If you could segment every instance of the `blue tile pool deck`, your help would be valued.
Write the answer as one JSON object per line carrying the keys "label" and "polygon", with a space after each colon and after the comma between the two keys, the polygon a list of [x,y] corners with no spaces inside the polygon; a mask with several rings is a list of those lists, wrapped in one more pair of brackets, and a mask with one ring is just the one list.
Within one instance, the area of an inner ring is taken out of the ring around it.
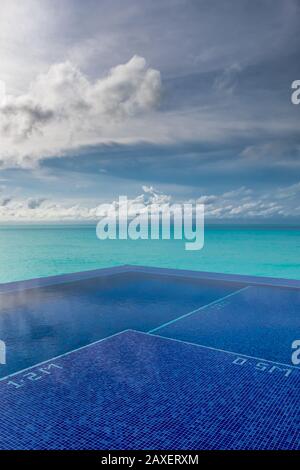
{"label": "blue tile pool deck", "polygon": [[7,343],[7,364],[0,367],[0,449],[293,449],[300,449],[300,368],[291,364],[291,342],[300,338],[300,281],[211,274],[164,269],[125,266],[83,273],[0,285],[0,339]]}

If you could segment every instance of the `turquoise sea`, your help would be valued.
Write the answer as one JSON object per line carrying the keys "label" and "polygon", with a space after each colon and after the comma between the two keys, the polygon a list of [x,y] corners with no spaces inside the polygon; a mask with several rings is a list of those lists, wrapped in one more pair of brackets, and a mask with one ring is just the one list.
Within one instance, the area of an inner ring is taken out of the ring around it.
{"label": "turquoise sea", "polygon": [[233,226],[207,226],[205,232],[205,245],[201,251],[185,251],[184,242],[175,240],[152,240],[125,241],[113,240],[101,241],[96,238],[95,226],[79,225],[23,226],[0,226],[0,282],[6,282],[80,271],[125,264],[131,264],[188,269],[224,273],[245,274],[300,279],[300,228]]}

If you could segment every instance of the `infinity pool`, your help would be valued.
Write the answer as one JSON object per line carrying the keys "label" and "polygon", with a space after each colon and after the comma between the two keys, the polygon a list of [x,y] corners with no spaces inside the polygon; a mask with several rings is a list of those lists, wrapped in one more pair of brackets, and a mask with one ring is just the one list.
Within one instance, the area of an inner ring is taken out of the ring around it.
{"label": "infinity pool", "polygon": [[4,376],[119,332],[129,329],[147,332],[181,316],[241,289],[239,284],[196,279],[177,278],[138,272],[124,272],[115,274],[100,275],[87,279],[78,280],[43,286],[42,279],[39,287],[22,289],[23,283],[17,283],[15,290],[0,293],[0,338],[6,342],[7,350],[7,365],[0,368],[0,375]]}
{"label": "infinity pool", "polygon": [[[229,448],[258,447],[298,448],[300,435],[298,410],[293,392],[300,379],[300,370],[291,363],[291,343],[300,337],[300,282],[125,266],[83,273],[0,285],[0,339],[6,343],[6,365],[0,365],[0,409],[0,448],[80,448],[157,448]],[[70,433],[76,429],[80,433],[82,420],[96,432],[75,442]],[[17,429],[21,418],[29,407],[35,418],[24,433]],[[135,425],[125,417],[132,409],[146,415]],[[35,423],[45,424],[46,416],[50,427],[43,439],[36,433]],[[148,424],[148,437],[138,438],[144,417]],[[78,398],[83,404],[69,409],[65,399],[67,395],[72,402]],[[62,417],[70,421],[70,430],[57,428]],[[233,431],[236,419],[246,431],[244,435]],[[273,388],[275,395],[269,398],[265,391],[260,395],[266,386]],[[214,429],[221,434],[218,442],[209,437]],[[193,392],[191,404],[196,410],[188,410],[186,399]],[[270,410],[268,417],[263,424],[262,406]],[[172,403],[166,397],[172,391],[177,393]],[[104,412],[106,416],[95,425],[95,418]],[[161,435],[157,423],[169,430]],[[8,399],[11,405],[7,411],[1,410]],[[180,419],[184,430],[180,442]],[[276,409],[281,405],[285,410],[283,415]],[[47,410],[41,402],[49,404]],[[255,395],[261,404],[255,403]],[[105,424],[108,434],[102,428]]]}

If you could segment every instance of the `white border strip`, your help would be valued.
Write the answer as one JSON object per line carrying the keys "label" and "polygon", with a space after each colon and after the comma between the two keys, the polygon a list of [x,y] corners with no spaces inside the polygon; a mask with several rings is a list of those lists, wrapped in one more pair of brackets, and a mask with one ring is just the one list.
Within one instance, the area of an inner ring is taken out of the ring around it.
{"label": "white border strip", "polygon": [[192,279],[196,279],[204,281],[216,281],[228,283],[242,284],[260,287],[269,287],[293,289],[300,290],[300,280],[293,279],[265,277],[266,276],[257,276],[241,274],[219,273],[211,272],[195,271],[183,269],[160,267],[156,267],[137,265],[127,265],[128,267],[136,272],[141,272],[143,273],[161,275],[179,278]]}

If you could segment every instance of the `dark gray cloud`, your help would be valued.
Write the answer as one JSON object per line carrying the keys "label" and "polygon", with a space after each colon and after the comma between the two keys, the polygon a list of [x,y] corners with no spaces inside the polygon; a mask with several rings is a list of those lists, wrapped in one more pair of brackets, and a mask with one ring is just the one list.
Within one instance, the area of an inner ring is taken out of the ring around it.
{"label": "dark gray cloud", "polygon": [[82,174],[87,179],[92,175],[102,174],[105,170],[105,175],[138,181],[146,181],[157,185],[162,184],[173,184],[203,188],[215,192],[225,191],[242,184],[254,188],[275,187],[297,183],[300,179],[300,142],[293,142],[293,138],[283,141],[254,141],[250,139],[235,139],[229,142],[207,143],[183,143],[175,145],[151,145],[147,144],[131,145],[112,145],[100,146],[82,149],[80,154],[72,153],[65,157],[44,160],[41,165],[55,173],[59,171]]}
{"label": "dark gray cloud", "polygon": [[3,207],[7,206],[11,201],[13,199],[10,197],[2,197],[4,198],[0,198],[0,206]]}
{"label": "dark gray cloud", "polygon": [[44,108],[39,104],[28,101],[28,102],[17,101],[12,104],[7,105],[1,108],[1,113],[3,118],[3,123],[0,129],[1,134],[4,136],[11,136],[15,139],[27,139],[35,130],[37,131],[54,118],[54,112],[50,109]]}

